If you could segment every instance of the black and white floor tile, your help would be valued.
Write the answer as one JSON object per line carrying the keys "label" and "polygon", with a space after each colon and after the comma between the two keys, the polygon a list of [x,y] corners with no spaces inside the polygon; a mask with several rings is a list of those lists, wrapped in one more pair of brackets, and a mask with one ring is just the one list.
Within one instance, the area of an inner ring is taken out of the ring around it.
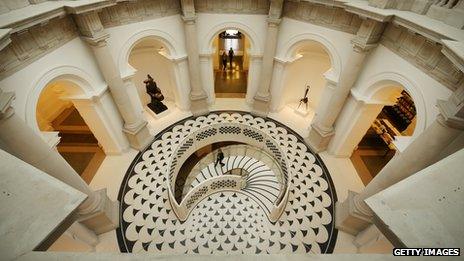
{"label": "black and white floor tile", "polygon": [[[192,117],[178,122],[157,135],[151,146],[137,155],[126,174],[119,193],[119,199],[121,203],[120,216],[120,226],[117,233],[120,248],[122,252],[144,252],[216,254],[243,253],[255,254],[260,253],[332,253],[337,235],[333,217],[336,194],[329,174],[319,157],[309,150],[300,136],[285,126],[269,118],[264,119],[240,112],[214,112],[206,116]],[[186,221],[182,223],[176,217],[171,208],[166,187],[168,161],[176,147],[185,136],[204,126],[223,122],[233,122],[249,125],[267,133],[283,148],[290,164],[290,193],[287,205],[279,221],[273,223],[268,220],[257,193],[259,184],[254,184],[255,189],[250,190],[248,185],[242,192],[225,191],[213,194],[203,200],[194,208]]]}

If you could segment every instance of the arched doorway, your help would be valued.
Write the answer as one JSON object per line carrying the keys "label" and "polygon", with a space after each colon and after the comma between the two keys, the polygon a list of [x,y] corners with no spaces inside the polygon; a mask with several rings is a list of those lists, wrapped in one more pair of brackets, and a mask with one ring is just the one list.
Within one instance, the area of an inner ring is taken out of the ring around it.
{"label": "arched doorway", "polygon": [[136,71],[132,78],[132,80],[136,88],[138,96],[138,100],[134,102],[139,104],[148,112],[152,115],[159,117],[161,113],[152,112],[147,106],[150,102],[150,97],[147,93],[144,81],[147,79],[147,75],[149,75],[153,78],[164,97],[163,103],[169,108],[167,109],[177,106],[182,107],[179,104],[179,93],[174,70],[175,70],[173,63],[174,62],[169,50],[164,43],[153,37],[145,37],[135,43],[130,50],[128,58],[128,62]]}
{"label": "arched doorway", "polygon": [[230,29],[222,32],[213,40],[213,48],[216,50],[213,57],[214,77],[214,90],[216,98],[246,98],[248,81],[249,59],[248,51],[250,47],[250,43],[246,35],[239,31]]}
{"label": "arched doorway", "polygon": [[[280,95],[280,103],[277,108],[281,109],[287,105],[297,112],[305,116],[309,114],[314,114],[315,109],[318,107],[322,94],[326,84],[326,80],[324,74],[332,68],[331,58],[323,45],[317,41],[307,40],[298,43],[291,49],[291,57],[285,66],[282,81],[282,95]],[[308,97],[306,103],[304,97]]]}
{"label": "arched doorway", "polygon": [[402,152],[411,142],[415,131],[418,119],[416,105],[410,93],[399,83],[389,81],[376,90],[374,94],[368,98],[364,98],[355,92],[349,98],[341,115],[341,121],[337,123],[336,134],[328,149],[329,153],[339,156],[348,156],[356,170],[363,183],[367,185],[384,166],[397,154]]}
{"label": "arched doorway", "polygon": [[[101,144],[88,124],[97,123],[92,125],[93,128],[101,129],[98,125],[98,119],[94,118],[82,108],[82,104],[75,106],[72,100],[67,99],[71,89],[76,88],[72,83],[65,81],[53,81],[47,84],[40,94],[36,106],[36,119],[38,127],[42,134],[42,136],[49,145],[55,148],[77,173],[89,184],[93,178],[106,156]],[[81,111],[77,108],[81,108]]]}
{"label": "arched doorway", "polygon": [[309,34],[302,34],[290,39],[287,43],[283,44],[279,49],[274,65],[273,79],[271,85],[271,111],[277,112],[285,109],[290,111],[296,115],[303,118],[304,122],[311,122],[316,113],[324,104],[319,101],[328,99],[332,94],[334,88],[337,84],[340,70],[340,61],[339,56],[336,50],[329,41],[317,35]]}

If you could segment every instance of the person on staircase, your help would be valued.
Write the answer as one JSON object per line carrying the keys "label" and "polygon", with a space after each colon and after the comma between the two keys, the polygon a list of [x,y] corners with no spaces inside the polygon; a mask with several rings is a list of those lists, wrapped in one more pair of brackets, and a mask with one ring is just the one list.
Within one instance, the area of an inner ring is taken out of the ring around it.
{"label": "person on staircase", "polygon": [[221,149],[218,149],[218,151],[215,164],[214,166],[216,167],[218,163],[220,163],[222,168],[225,164],[223,163],[224,155],[224,154]]}

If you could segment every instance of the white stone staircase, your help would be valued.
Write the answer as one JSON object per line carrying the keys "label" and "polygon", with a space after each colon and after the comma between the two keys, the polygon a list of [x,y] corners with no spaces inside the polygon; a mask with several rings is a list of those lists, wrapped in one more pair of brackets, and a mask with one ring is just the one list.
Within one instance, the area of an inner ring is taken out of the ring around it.
{"label": "white stone staircase", "polygon": [[[183,197],[192,189],[201,183],[209,179],[222,175],[230,174],[246,176],[247,185],[241,191],[257,202],[267,214],[273,209],[273,205],[277,199],[282,188],[274,169],[268,166],[274,166],[275,163],[261,153],[254,151],[240,150],[244,147],[241,145],[232,145],[222,149],[225,155],[223,167],[219,164],[215,165],[215,158],[218,153],[212,152],[203,159],[193,168],[191,173],[186,182],[183,193]],[[246,155],[229,155],[241,151]]]}

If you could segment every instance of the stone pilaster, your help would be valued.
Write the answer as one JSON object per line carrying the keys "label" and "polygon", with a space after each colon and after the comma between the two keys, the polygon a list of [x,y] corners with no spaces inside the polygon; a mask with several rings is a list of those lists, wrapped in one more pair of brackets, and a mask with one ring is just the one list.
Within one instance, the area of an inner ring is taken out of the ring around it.
{"label": "stone pilaster", "polygon": [[274,64],[274,60],[277,44],[277,40],[283,5],[283,0],[272,0],[271,3],[267,23],[266,44],[265,46],[258,90],[254,98],[252,113],[256,115],[265,117],[269,113],[271,96],[270,91],[272,77]]}
{"label": "stone pilaster", "polygon": [[191,91],[190,95],[191,113],[196,116],[209,113],[207,98],[207,95],[203,88],[200,69],[200,62],[198,44],[196,22],[196,15],[193,0],[181,0],[184,24],[186,44],[188,59],[190,82]]}
{"label": "stone pilaster", "polygon": [[361,25],[357,33],[356,37],[352,39],[353,48],[348,59],[349,63],[342,70],[338,84],[330,98],[326,100],[322,100],[325,104],[319,106],[314,119],[311,125],[307,141],[311,148],[316,152],[324,151],[327,147],[334,134],[334,124],[343,107],[347,98],[363,67],[364,62],[370,50],[376,46],[381,36],[384,29],[384,24],[374,20],[366,18]]}
{"label": "stone pilaster", "polygon": [[74,17],[82,38],[88,43],[92,50],[98,65],[108,85],[116,105],[124,121],[123,131],[126,135],[131,146],[138,150],[143,150],[151,142],[153,138],[148,129],[146,122],[131,101],[123,80],[110,52],[106,41],[110,34],[105,32],[104,28],[96,11],[91,11],[86,13],[76,14]]}
{"label": "stone pilaster", "polygon": [[119,202],[110,200],[107,196],[105,190],[94,192],[89,187],[67,162],[40,137],[33,130],[28,127],[26,123],[15,114],[11,104],[14,98],[14,93],[5,93],[0,90],[0,140],[4,150],[13,155],[87,195],[87,199],[79,206],[77,214],[77,220],[91,230],[97,234],[103,233],[117,228],[119,223],[119,217],[117,213]]}

